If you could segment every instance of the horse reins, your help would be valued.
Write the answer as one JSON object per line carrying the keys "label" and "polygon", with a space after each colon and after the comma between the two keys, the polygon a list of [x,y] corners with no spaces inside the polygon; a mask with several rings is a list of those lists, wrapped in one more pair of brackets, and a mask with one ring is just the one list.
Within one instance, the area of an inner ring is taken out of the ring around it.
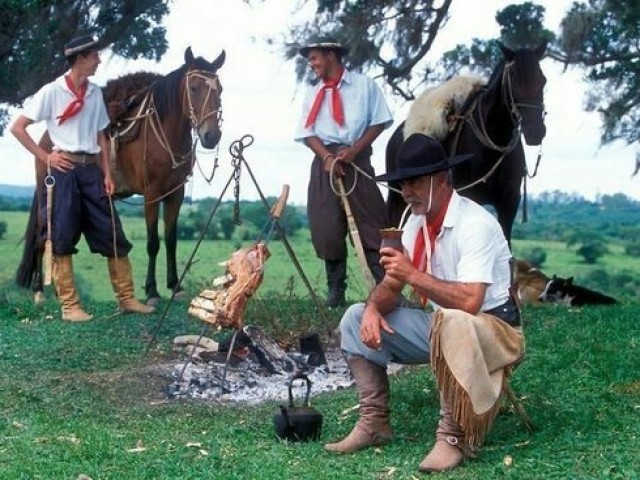
{"label": "horse reins", "polygon": [[[130,125],[121,133],[125,133],[132,129],[137,121],[144,120],[144,150],[143,163],[147,172],[147,136],[149,125],[160,146],[169,156],[174,170],[180,167],[190,160],[191,171],[197,162],[196,149],[198,140],[197,129],[209,118],[216,114],[219,126],[222,118],[222,107],[205,114],[205,109],[211,96],[212,91],[219,92],[220,84],[217,75],[200,70],[190,70],[185,75],[185,87],[183,91],[183,112],[190,120],[193,132],[193,140],[188,153],[176,153],[172,150],[162,126],[158,112],[155,107],[153,95],[150,89],[146,94],[136,115],[124,119]],[[200,121],[197,116],[190,90],[190,82],[191,76],[204,79],[208,89],[200,110]],[[191,174],[185,180],[167,192],[151,200],[145,201],[143,205],[147,205],[159,202],[181,188],[189,182]],[[210,182],[217,166],[216,160],[212,174],[209,178],[200,170],[206,180]],[[149,186],[148,179],[145,173],[145,190]]]}
{"label": "horse reins", "polygon": [[[456,190],[463,191],[485,182],[493,175],[508,153],[514,149],[520,140],[522,119],[518,108],[537,108],[544,111],[544,105],[538,105],[516,102],[513,95],[512,81],[509,72],[514,62],[508,62],[502,72],[503,98],[513,118],[515,123],[511,139],[507,145],[503,146],[497,145],[489,136],[483,116],[481,98],[484,92],[480,92],[475,98],[465,114],[458,118],[454,140],[450,148],[450,155],[456,154],[464,125],[468,123],[475,135],[482,145],[493,150],[500,152],[500,156],[490,170],[480,178]],[[477,121],[474,115],[477,109],[478,115]],[[535,170],[539,163],[539,158]]]}

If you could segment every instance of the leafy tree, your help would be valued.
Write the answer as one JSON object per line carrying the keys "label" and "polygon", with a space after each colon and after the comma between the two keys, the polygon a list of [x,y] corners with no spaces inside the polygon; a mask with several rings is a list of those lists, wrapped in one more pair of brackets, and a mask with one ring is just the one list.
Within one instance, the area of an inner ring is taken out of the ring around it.
{"label": "leafy tree", "polygon": [[609,251],[604,243],[597,241],[593,241],[591,242],[583,243],[576,251],[576,255],[583,257],[584,261],[588,264],[592,264],[596,263],[598,259],[607,253],[609,253]]}
{"label": "leafy tree", "polygon": [[299,80],[303,79],[308,71],[305,59],[298,55],[298,49],[312,37],[331,35],[349,47],[349,54],[345,60],[349,67],[360,70],[372,70],[379,72],[395,93],[407,99],[413,99],[414,95],[410,86],[410,82],[417,66],[429,51],[440,29],[444,25],[452,0],[444,0],[440,2],[430,0],[318,0],[316,14],[313,19],[291,28],[284,40],[285,58],[290,59],[296,58],[296,70]]}
{"label": "leafy tree", "polygon": [[[496,14],[496,21],[500,27],[500,42],[511,49],[528,48],[534,48],[545,42],[552,42],[555,37],[554,33],[544,28],[543,23],[546,9],[531,2],[526,2],[521,4],[508,6]],[[444,71],[439,74],[446,77],[457,74],[461,67],[465,67],[470,70],[488,77],[495,66],[503,57],[497,41],[499,39],[480,39],[474,38],[469,46],[460,44],[444,54],[439,66]]]}
{"label": "leafy tree", "polygon": [[[61,48],[78,32],[87,32],[96,34],[103,46],[110,46],[114,53],[128,59],[146,58],[159,60],[167,50],[166,31],[160,24],[163,18],[169,11],[167,0],[0,0],[2,15],[0,19],[0,102],[17,106],[34,93],[42,86],[63,73],[68,68]],[[8,111],[0,108],[0,135],[6,125]]]}
{"label": "leafy tree", "polygon": [[558,58],[568,64],[579,65],[585,69],[587,81],[590,85],[586,110],[599,112],[603,120],[602,142],[607,143],[617,139],[624,139],[630,144],[640,140],[640,46],[637,41],[640,36],[640,3],[621,0],[588,0],[588,2],[575,2],[563,20],[561,26],[560,44],[563,54]]}
{"label": "leafy tree", "polygon": [[[317,0],[317,14],[314,19],[292,27],[284,41],[285,57],[289,59],[295,58],[298,78],[302,80],[308,72],[305,59],[297,55],[299,46],[306,43],[309,38],[321,35],[331,35],[349,46],[349,55],[345,59],[349,67],[361,70],[369,70],[381,75],[395,93],[410,101],[415,98],[414,89],[425,82],[439,81],[459,71],[460,67],[467,66],[476,71],[488,73],[502,57],[495,38],[490,40],[474,39],[471,46],[460,45],[445,55],[440,63],[435,65],[426,64],[425,59],[440,29],[445,26],[451,1],[411,0],[374,1],[352,0]],[[554,34],[542,27],[545,9],[530,2],[519,5],[511,5],[496,14],[496,20],[501,27],[501,41],[513,48],[538,45],[554,38]]]}
{"label": "leafy tree", "polygon": [[635,241],[637,242],[630,242],[625,245],[625,254],[634,257],[640,257],[640,242]]}

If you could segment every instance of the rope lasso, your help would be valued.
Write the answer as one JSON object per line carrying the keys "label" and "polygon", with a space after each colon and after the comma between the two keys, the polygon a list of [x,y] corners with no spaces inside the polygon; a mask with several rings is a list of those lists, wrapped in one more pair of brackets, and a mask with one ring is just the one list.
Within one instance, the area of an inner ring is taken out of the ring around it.
{"label": "rope lasso", "polygon": [[[351,166],[355,171],[353,185],[343,193],[348,196],[355,190],[357,183],[359,174],[370,180],[380,186],[396,193],[401,194],[401,190],[393,187],[383,182],[376,181],[374,177],[370,175],[356,164],[353,162],[343,164],[343,166]],[[333,158],[329,174],[329,179],[330,187],[336,196],[344,196],[335,186],[334,177],[335,166],[338,161],[335,157],[335,155],[330,153],[325,156],[322,161],[323,165],[329,158]]]}

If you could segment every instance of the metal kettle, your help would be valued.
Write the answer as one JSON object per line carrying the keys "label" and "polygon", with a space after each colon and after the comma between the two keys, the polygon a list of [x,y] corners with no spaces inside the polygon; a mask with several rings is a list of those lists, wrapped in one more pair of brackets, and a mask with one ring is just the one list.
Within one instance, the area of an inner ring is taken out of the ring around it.
{"label": "metal kettle", "polygon": [[[288,407],[281,405],[279,411],[273,416],[273,420],[276,434],[280,439],[296,442],[300,441],[317,440],[320,438],[323,417],[321,413],[308,405],[311,388],[311,383],[306,374],[298,373],[291,378],[288,385],[289,403]],[[306,381],[306,392],[302,406],[295,406],[293,401],[292,386],[294,381],[300,379]]]}

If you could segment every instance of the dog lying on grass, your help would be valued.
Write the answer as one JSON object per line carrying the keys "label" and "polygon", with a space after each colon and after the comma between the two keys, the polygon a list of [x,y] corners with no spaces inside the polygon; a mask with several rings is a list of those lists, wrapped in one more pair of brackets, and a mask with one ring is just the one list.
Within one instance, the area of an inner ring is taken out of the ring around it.
{"label": "dog lying on grass", "polygon": [[554,275],[540,296],[540,301],[550,303],[558,303],[573,307],[577,307],[585,305],[609,305],[616,304],[617,300],[600,292],[594,291],[584,287],[573,284],[573,276],[565,279]]}
{"label": "dog lying on grass", "polygon": [[514,285],[514,290],[520,304],[537,304],[541,303],[540,297],[550,280],[543,272],[529,263],[523,260],[517,259],[516,263]]}

